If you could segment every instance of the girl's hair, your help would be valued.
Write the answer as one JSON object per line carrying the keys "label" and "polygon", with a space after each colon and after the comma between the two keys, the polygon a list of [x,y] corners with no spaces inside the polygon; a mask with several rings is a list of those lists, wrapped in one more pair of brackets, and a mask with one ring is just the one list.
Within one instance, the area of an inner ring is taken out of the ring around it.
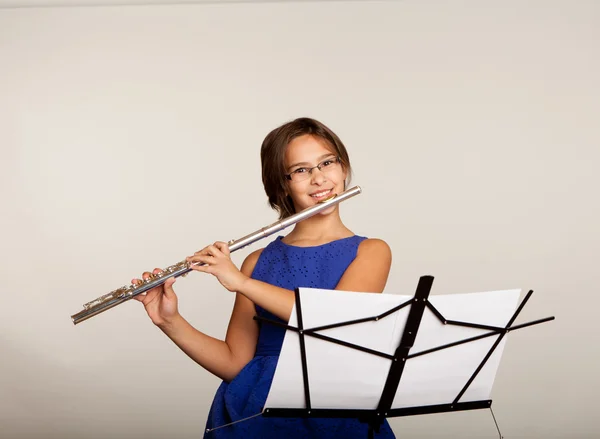
{"label": "girl's hair", "polygon": [[347,172],[347,179],[345,183],[349,184],[352,171],[348,154],[344,145],[337,135],[321,122],[310,118],[298,118],[282,125],[270,132],[265,138],[262,144],[261,151],[262,177],[264,188],[268,199],[269,205],[279,213],[279,220],[283,219],[295,213],[295,209],[291,197],[286,194],[287,181],[285,177],[285,154],[288,144],[297,137],[304,135],[311,135],[324,140],[330,147],[332,151],[339,159],[343,169]]}

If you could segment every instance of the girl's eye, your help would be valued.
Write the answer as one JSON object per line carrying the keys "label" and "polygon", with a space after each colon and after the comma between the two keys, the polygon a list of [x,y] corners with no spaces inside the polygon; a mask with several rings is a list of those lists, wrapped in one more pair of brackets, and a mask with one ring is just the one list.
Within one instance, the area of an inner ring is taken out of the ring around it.
{"label": "girl's eye", "polygon": [[298,174],[306,172],[306,168],[300,168],[296,169],[295,171],[293,171],[294,173],[298,173]]}
{"label": "girl's eye", "polygon": [[332,165],[330,164],[333,164],[333,160],[327,160],[323,162],[322,166],[326,166],[325,167]]}

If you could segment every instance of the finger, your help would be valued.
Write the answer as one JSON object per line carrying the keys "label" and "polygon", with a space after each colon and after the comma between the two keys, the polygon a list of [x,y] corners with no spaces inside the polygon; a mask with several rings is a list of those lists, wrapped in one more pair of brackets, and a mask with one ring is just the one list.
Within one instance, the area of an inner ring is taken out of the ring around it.
{"label": "finger", "polygon": [[[145,292],[138,294],[132,298],[134,298],[140,301],[144,301],[144,296],[145,298],[148,293],[151,293],[156,290],[160,290],[160,285],[159,285]],[[131,285],[135,288],[145,283],[144,280],[139,279],[134,277],[131,281]],[[143,276],[146,280],[150,274],[149,272],[144,272]],[[159,269],[155,269],[153,274],[157,274],[156,270],[163,271]],[[140,299],[137,298],[140,297]]]}
{"label": "finger", "polygon": [[216,257],[223,255],[223,252],[215,245],[211,245],[207,247],[209,254]]}
{"label": "finger", "polygon": [[144,304],[145,306],[148,301],[148,293],[150,292],[142,292],[144,293],[137,294],[134,296],[132,298]]}
{"label": "finger", "polygon": [[185,259],[190,263],[195,264],[203,263],[207,264],[214,263],[215,261],[215,257],[211,255],[196,255],[198,256],[189,257]]}
{"label": "finger", "polygon": [[163,270],[159,268],[155,268],[152,273],[155,275],[160,274],[164,271]]}
{"label": "finger", "polygon": [[151,273],[146,271],[142,275],[142,279],[146,280],[147,279],[150,277],[151,277]]}
{"label": "finger", "polygon": [[204,247],[204,248],[194,253],[194,255],[199,255],[206,254],[208,253],[207,248],[208,250],[208,247]]}
{"label": "finger", "polygon": [[214,268],[208,265],[192,265],[189,267],[193,270],[212,274],[214,270]]}
{"label": "finger", "polygon": [[230,254],[229,247],[227,243],[219,241],[215,242],[214,246],[219,249],[219,251],[223,253],[225,256],[229,256]]}
{"label": "finger", "polygon": [[158,286],[152,289],[138,295],[142,297],[142,303],[146,306],[152,302],[158,299],[163,294],[163,290],[162,286]]}
{"label": "finger", "polygon": [[141,279],[136,278],[132,279],[131,285],[134,287],[136,287],[143,284],[145,282]]}
{"label": "finger", "polygon": [[172,287],[176,280],[175,278],[170,278],[165,281],[164,285],[164,289],[165,297],[168,299],[172,300],[176,298],[176,295],[173,288]]}

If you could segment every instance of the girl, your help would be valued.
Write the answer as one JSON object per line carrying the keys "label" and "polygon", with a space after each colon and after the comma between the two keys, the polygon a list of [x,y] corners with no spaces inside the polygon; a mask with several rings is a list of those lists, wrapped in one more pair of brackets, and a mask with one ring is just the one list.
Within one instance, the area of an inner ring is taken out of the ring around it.
{"label": "girl", "polygon": [[[231,260],[226,242],[216,242],[188,257],[187,261],[207,265],[192,265],[194,270],[214,275],[222,285],[236,296],[225,340],[218,340],[195,329],[178,313],[177,298],[173,289],[174,278],[170,278],[162,285],[134,298],[142,302],[151,320],[194,361],[223,380],[215,396],[207,421],[208,430],[260,413],[267,397],[286,330],[270,324],[259,325],[252,317],[258,315],[287,322],[294,303],[294,287],[307,287],[381,293],[385,286],[391,264],[391,250],[384,241],[357,236],[342,223],[338,204],[297,224],[286,237],[279,236],[264,248],[254,251],[243,262],[239,271]],[[262,179],[269,202],[282,219],[313,205],[330,196],[344,191],[351,172],[348,154],[341,140],[327,127],[314,119],[300,118],[276,128],[265,137],[261,149]],[[233,438],[363,438],[367,437],[368,425],[353,419],[255,418],[206,433],[206,439]],[[389,424],[385,422],[376,437],[394,438]],[[145,271],[143,279],[151,274]]]}

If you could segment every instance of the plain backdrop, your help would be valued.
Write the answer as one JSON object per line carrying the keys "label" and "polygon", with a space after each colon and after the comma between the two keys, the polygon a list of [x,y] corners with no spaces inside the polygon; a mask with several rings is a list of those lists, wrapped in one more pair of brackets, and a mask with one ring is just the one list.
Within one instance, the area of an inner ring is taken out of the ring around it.
{"label": "plain backdrop", "polygon": [[[259,149],[264,136],[279,124],[300,116],[316,117],[332,128],[347,145],[354,170],[353,184],[362,186],[364,193],[340,205],[344,222],[357,234],[384,239],[393,250],[393,264],[385,294],[413,294],[420,275],[434,275],[433,295],[517,288],[535,291],[517,323],[554,315],[556,321],[510,333],[492,393],[494,413],[505,438],[599,438],[596,404],[599,389],[598,299],[600,118],[600,5],[597,1],[537,0],[411,0],[397,1],[211,3],[190,5],[0,8],[0,160],[1,166],[0,268],[0,438],[199,438],[219,380],[190,360],[149,321],[141,305],[133,300],[74,327],[70,318],[86,302],[123,285],[146,270],[171,265],[214,241],[239,238],[278,219],[268,206],[261,183]],[[199,329],[215,337],[224,337],[234,297],[209,275],[194,273],[176,282],[182,314]],[[402,438],[498,438],[489,410],[391,419],[393,430]],[[273,237],[233,254],[236,264]]]}

